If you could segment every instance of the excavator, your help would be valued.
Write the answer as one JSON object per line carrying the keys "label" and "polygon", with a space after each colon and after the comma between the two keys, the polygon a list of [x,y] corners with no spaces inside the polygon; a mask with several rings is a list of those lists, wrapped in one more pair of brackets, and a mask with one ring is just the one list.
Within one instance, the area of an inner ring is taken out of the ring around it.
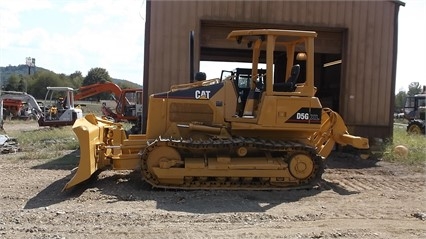
{"label": "excavator", "polygon": [[[25,92],[9,91],[4,91],[2,95],[0,95],[0,104],[2,109],[4,106],[4,101],[10,100],[24,102],[28,105],[31,110],[31,112],[38,121],[39,126],[49,126],[56,127],[60,126],[73,125],[76,119],[82,118],[83,114],[81,109],[74,107],[73,89],[68,87],[47,87],[47,91],[45,97],[40,106],[36,99],[31,95]],[[3,109],[0,113],[0,126],[3,127]]]}
{"label": "excavator", "polygon": [[[271,29],[256,29],[252,30],[234,30],[226,38],[252,50],[252,64],[250,76],[237,79],[234,74],[222,79],[218,78],[171,86],[169,91],[150,95],[147,116],[147,127],[143,134],[126,134],[121,124],[108,121],[90,114],[75,122],[73,129],[79,140],[81,153],[79,164],[73,176],[62,190],[67,190],[87,180],[102,170],[140,170],[143,179],[156,188],[195,189],[215,189],[270,190],[302,188],[310,188],[317,184],[323,174],[325,161],[336,144],[351,146],[363,153],[367,153],[369,148],[368,139],[350,134],[341,116],[329,108],[323,108],[319,100],[315,95],[316,91],[314,84],[314,40],[317,35],[315,31],[306,31]],[[281,76],[274,73],[274,56],[286,54],[285,73]],[[258,68],[266,64],[266,74]],[[301,70],[305,71],[304,77],[298,80]],[[297,59],[302,59],[305,64],[295,64]]]}
{"label": "excavator", "polygon": [[34,117],[37,120],[39,120],[42,114],[42,110],[38,104],[37,100],[31,95],[24,92],[12,91],[3,91],[0,97],[0,128],[3,128],[3,121],[6,117],[6,116],[10,115],[14,118],[19,117],[21,113],[24,109],[24,103],[29,107],[26,111],[28,115],[27,117],[30,118]]}
{"label": "excavator", "polygon": [[110,92],[112,93],[117,104],[114,112],[109,108],[104,105],[102,107],[102,111],[104,115],[108,118],[112,118],[116,122],[129,122],[135,125],[139,125],[141,117],[142,111],[142,97],[143,89],[121,89],[117,84],[110,82],[106,81],[80,87],[77,94],[74,95],[75,100],[80,100],[106,92]]}

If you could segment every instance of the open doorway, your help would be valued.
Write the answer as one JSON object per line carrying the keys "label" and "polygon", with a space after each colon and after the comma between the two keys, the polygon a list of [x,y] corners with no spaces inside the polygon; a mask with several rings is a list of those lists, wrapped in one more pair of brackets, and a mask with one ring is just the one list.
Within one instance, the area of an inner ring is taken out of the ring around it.
{"label": "open doorway", "polygon": [[[315,58],[316,62],[314,75],[315,83],[317,90],[316,96],[320,99],[322,106],[330,108],[339,113],[340,101],[339,103],[341,82],[341,58],[340,54],[330,54],[316,53]],[[251,68],[251,63],[245,62],[233,62],[211,61],[200,61],[200,71],[206,73],[207,79],[220,78],[222,70],[233,70],[237,68]],[[275,70],[275,76],[284,75],[286,70],[278,67]],[[301,70],[300,82],[303,82],[305,77],[305,72]],[[298,61],[295,63],[303,65],[304,61]],[[284,71],[280,73],[279,71]]]}
{"label": "open doorway", "polygon": [[323,107],[327,107],[332,109],[337,112],[339,112],[340,103],[339,100],[340,96],[341,80],[341,69],[342,59],[340,54],[316,54],[315,58],[316,62],[315,77],[315,84],[318,90],[316,95],[320,100]]}

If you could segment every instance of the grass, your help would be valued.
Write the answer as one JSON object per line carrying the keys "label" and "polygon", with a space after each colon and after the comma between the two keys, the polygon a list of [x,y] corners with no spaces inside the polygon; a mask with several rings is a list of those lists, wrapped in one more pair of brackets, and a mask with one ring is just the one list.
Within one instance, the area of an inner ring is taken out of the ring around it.
{"label": "grass", "polygon": [[[14,125],[29,124],[38,124],[34,121],[7,120],[4,125],[10,126],[11,129],[6,132],[9,137],[17,138],[22,153],[16,155],[17,159],[26,160],[31,160],[33,159],[45,161],[51,161],[59,158],[63,158],[72,150],[76,151],[79,147],[78,139],[72,130],[72,126],[58,127],[59,128],[49,127],[39,127],[34,130],[22,129],[22,127],[18,127],[19,129],[14,130]],[[99,116],[102,116],[101,108],[101,104],[96,102],[79,102],[84,114],[92,113]]]}
{"label": "grass", "polygon": [[[72,130],[72,126],[58,127],[57,128],[51,127],[34,127],[37,123],[33,121],[8,120],[4,122],[9,128],[6,133],[9,137],[17,139],[22,153],[16,154],[16,158],[11,155],[11,158],[23,160],[57,161],[58,158],[68,161],[67,158],[75,159],[75,156],[69,154],[79,148],[79,143],[77,137]],[[86,102],[80,102],[81,107],[85,115],[91,113],[100,116],[102,115],[100,103]],[[127,123],[123,123],[123,128],[127,130],[131,128],[131,124]],[[28,124],[28,127],[23,129],[22,124]],[[30,123],[33,127],[29,127]]]}
{"label": "grass", "polygon": [[79,145],[78,140],[75,135],[70,126],[66,127],[54,128],[41,128],[36,130],[26,131],[12,131],[8,132],[8,136],[17,138],[20,145],[21,150],[24,154],[20,154],[19,159],[36,159],[45,160],[54,159],[63,156],[64,152],[70,150],[74,150],[78,149]]}
{"label": "grass", "polygon": [[98,116],[101,116],[102,114],[101,107],[101,103],[97,102],[85,101],[80,101],[75,104],[82,108],[82,110],[84,114],[92,113]]}
{"label": "grass", "polygon": [[[398,162],[408,164],[426,164],[426,137],[423,135],[411,135],[407,134],[405,127],[394,127],[394,131],[393,140],[389,140],[384,149],[383,154],[383,159],[387,161],[394,162]],[[402,155],[395,152],[395,147],[399,145],[404,145],[408,150],[408,155]]]}

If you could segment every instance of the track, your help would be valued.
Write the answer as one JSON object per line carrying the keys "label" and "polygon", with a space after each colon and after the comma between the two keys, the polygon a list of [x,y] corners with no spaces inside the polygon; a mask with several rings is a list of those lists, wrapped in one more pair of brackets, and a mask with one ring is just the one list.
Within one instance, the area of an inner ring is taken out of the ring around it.
{"label": "track", "polygon": [[[272,140],[266,140],[238,137],[229,139],[184,140],[166,139],[158,139],[150,144],[144,151],[142,155],[142,172],[144,179],[154,187],[167,188],[196,189],[235,189],[258,190],[285,189],[296,189],[313,187],[321,177],[323,170],[323,160],[316,153],[312,147],[294,141]],[[301,165],[309,169],[298,171],[294,169]]]}

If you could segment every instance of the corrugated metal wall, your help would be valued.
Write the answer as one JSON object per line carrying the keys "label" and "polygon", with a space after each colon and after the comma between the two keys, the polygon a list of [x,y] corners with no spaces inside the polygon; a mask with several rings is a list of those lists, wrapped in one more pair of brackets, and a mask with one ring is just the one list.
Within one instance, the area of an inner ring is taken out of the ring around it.
{"label": "corrugated metal wall", "polygon": [[[149,25],[149,38],[145,62],[148,79],[148,94],[169,90],[170,85],[189,82],[189,32],[195,29],[195,60],[199,61],[201,21],[223,21],[252,23],[256,25],[263,24],[273,24],[313,30],[334,28],[345,29],[342,50],[343,57],[340,104],[340,112],[347,123],[353,127],[363,128],[366,132],[372,127],[383,127],[382,132],[391,132],[392,98],[394,90],[394,75],[395,21],[395,17],[399,2],[389,1],[241,1],[152,1],[147,6],[149,13],[147,21]],[[194,69],[199,69],[197,64]]]}

